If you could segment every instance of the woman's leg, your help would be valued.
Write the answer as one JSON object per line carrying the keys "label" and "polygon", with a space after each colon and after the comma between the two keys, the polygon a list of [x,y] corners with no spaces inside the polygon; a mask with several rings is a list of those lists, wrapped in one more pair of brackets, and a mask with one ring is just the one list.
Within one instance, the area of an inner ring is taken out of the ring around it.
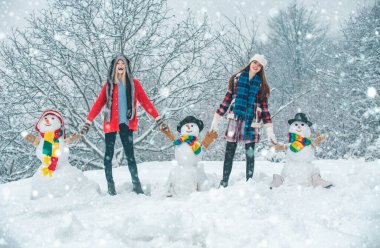
{"label": "woman's leg", "polygon": [[105,174],[108,186],[108,193],[111,195],[116,195],[116,192],[112,174],[112,160],[114,153],[114,149],[116,136],[116,132],[111,132],[113,133],[106,133],[105,136],[105,141],[106,147],[105,151],[104,162]]}
{"label": "woman's leg", "polygon": [[231,173],[232,168],[233,160],[236,150],[237,146],[237,142],[227,142],[226,148],[225,157],[223,168],[223,178],[220,184],[221,186],[226,187],[228,186],[228,183],[229,177]]}
{"label": "woman's leg", "polygon": [[245,144],[246,156],[246,179],[247,181],[251,178],[253,177],[254,169],[254,161],[255,163],[254,151],[255,143],[253,142],[251,143],[249,143]]}
{"label": "woman's leg", "polygon": [[142,194],[144,193],[141,187],[141,184],[138,176],[138,172],[136,163],[134,155],[133,138],[133,131],[129,129],[127,125],[123,123],[124,124],[120,124],[120,132],[119,132],[122,143],[128,163],[128,167],[131,175],[133,186],[133,191],[137,193],[138,194]]}

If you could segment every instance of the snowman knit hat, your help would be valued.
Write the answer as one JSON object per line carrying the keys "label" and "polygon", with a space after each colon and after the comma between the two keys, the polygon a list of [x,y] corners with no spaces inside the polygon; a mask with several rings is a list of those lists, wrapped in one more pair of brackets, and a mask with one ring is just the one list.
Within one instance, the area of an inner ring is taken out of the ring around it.
{"label": "snowman knit hat", "polygon": [[60,120],[61,124],[62,127],[61,127],[64,132],[64,137],[66,134],[64,126],[64,121],[62,116],[58,111],[52,110],[46,110],[46,112],[45,110],[39,119],[35,126],[36,132],[37,130],[40,134],[40,131],[38,127],[39,123],[42,121],[45,116],[49,115],[53,115],[55,116]]}
{"label": "snowman knit hat", "polygon": [[265,68],[267,64],[267,61],[265,57],[263,56],[265,55],[256,54],[250,59],[249,64],[253,61],[257,61],[258,62]]}
{"label": "snowman knit hat", "polygon": [[191,123],[195,123],[199,128],[199,132],[201,132],[203,130],[204,126],[203,121],[200,120],[192,116],[189,116],[185,117],[182,121],[178,123],[177,127],[177,131],[180,132],[181,132],[181,128],[186,124]]}
{"label": "snowman knit hat", "polygon": [[313,125],[312,122],[310,122],[306,116],[306,114],[302,113],[297,113],[294,118],[295,119],[292,119],[288,120],[288,124],[291,125],[292,123],[297,121],[306,123],[309,127]]}

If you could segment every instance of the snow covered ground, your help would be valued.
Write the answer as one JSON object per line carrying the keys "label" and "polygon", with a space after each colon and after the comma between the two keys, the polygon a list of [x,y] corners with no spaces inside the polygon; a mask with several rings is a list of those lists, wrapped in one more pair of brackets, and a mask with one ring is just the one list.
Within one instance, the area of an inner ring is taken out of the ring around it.
{"label": "snow covered ground", "polygon": [[245,183],[245,162],[235,162],[230,182],[231,186],[225,189],[216,189],[222,173],[222,162],[204,162],[206,171],[215,188],[205,192],[196,192],[183,198],[165,198],[165,180],[174,165],[170,162],[156,162],[139,164],[140,178],[150,196],[138,195],[131,192],[130,176],[127,167],[114,169],[114,176],[119,195],[112,197],[105,194],[106,185],[103,171],[95,171],[85,172],[86,176],[100,184],[102,191],[102,195],[91,194],[52,199],[46,198],[35,200],[29,200],[31,179],[27,179],[0,185],[0,247],[148,247],[251,247],[308,247],[371,248],[380,247],[380,162],[365,163],[361,160],[320,160],[314,162],[320,169],[323,177],[334,182],[336,186],[330,190],[319,188],[306,188],[295,186],[286,186],[273,190],[268,188],[273,173],[279,173],[283,165],[260,161],[256,163],[254,181]]}

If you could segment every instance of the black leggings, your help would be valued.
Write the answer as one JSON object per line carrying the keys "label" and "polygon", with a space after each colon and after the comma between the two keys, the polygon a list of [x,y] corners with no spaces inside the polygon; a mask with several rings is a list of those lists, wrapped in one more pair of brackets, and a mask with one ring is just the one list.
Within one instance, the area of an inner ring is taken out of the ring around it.
{"label": "black leggings", "polygon": [[[128,125],[123,123],[119,125],[120,130],[119,133],[124,150],[128,162],[128,166],[132,179],[132,183],[139,183],[137,167],[134,155],[133,140],[133,131],[129,129]],[[116,137],[117,132],[105,133],[105,141],[106,147],[104,161],[105,173],[108,185],[114,185],[112,173],[112,159],[114,154],[114,150]]]}
{"label": "black leggings", "polygon": [[[224,164],[223,169],[223,180],[224,182],[228,182],[232,169],[233,161],[237,146],[237,142],[227,142]],[[254,161],[255,163],[254,151],[255,143],[253,142],[245,144],[246,158],[246,180],[247,180],[253,177],[254,169]]]}

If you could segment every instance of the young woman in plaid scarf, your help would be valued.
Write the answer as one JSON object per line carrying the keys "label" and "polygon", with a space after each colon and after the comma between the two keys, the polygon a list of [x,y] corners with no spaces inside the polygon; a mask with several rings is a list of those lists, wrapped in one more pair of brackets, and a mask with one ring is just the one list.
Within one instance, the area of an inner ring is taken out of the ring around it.
{"label": "young woman in plaid scarf", "polygon": [[211,130],[217,131],[219,123],[223,115],[227,113],[229,121],[227,127],[225,138],[227,142],[223,171],[223,178],[220,185],[227,188],[229,178],[232,168],[233,160],[238,142],[244,143],[246,152],[246,180],[252,178],[254,170],[254,151],[255,143],[259,142],[259,134],[260,122],[263,122],[267,132],[268,139],[273,143],[277,143],[274,133],[270,114],[268,110],[268,99],[270,94],[270,90],[265,76],[264,69],[267,63],[266,59],[263,55],[255,54],[250,60],[248,65],[233,75],[229,80],[228,90],[222,103],[215,113],[211,126]]}

